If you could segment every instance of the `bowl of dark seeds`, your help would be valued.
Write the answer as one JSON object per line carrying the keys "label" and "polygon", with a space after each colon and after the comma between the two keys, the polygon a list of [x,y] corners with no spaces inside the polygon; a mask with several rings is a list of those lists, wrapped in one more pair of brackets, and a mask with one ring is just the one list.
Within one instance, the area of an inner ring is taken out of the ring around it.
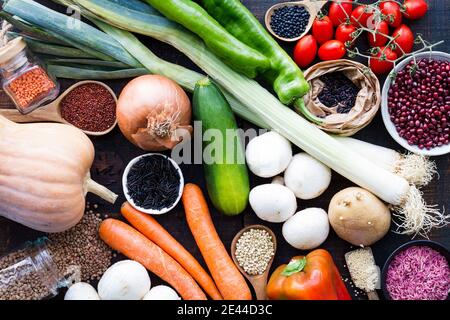
{"label": "bowl of dark seeds", "polygon": [[130,161],[125,169],[122,180],[124,193],[127,200],[133,207],[140,211],[148,214],[157,215],[165,214],[170,211],[177,205],[181,198],[184,187],[184,180],[182,172],[177,163],[172,159],[162,154],[153,153],[140,156]]}
{"label": "bowl of dark seeds", "polygon": [[270,33],[280,40],[291,42],[299,40],[302,37],[309,31],[318,13],[327,1],[296,1],[294,2],[287,2],[279,3],[271,7],[266,13],[265,20],[266,26]]}

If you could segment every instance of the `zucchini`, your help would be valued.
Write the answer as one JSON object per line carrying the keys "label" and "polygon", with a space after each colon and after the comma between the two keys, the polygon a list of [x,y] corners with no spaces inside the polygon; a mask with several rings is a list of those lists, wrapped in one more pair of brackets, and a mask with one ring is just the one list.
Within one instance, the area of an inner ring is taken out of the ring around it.
{"label": "zucchini", "polygon": [[[209,196],[215,208],[226,215],[231,216],[237,215],[243,212],[247,207],[250,189],[248,171],[245,162],[245,152],[237,131],[238,127],[232,110],[226,99],[218,87],[207,78],[197,82],[194,92],[193,105],[193,112],[195,120],[202,122],[203,151],[204,167],[205,177]],[[208,135],[212,141],[207,141]]]}

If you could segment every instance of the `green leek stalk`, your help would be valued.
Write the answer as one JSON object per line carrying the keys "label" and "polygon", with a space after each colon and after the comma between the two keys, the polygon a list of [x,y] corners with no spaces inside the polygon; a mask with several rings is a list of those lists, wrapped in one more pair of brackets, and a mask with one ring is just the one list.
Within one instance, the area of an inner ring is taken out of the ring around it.
{"label": "green leek stalk", "polygon": [[45,63],[55,65],[64,65],[68,66],[73,65],[79,65],[94,66],[107,67],[119,69],[129,69],[129,67],[121,62],[113,61],[107,61],[92,59],[88,59],[68,58],[59,57],[55,58],[44,58],[42,59]]}
{"label": "green leek stalk", "polygon": [[83,51],[76,48],[47,43],[30,38],[25,36],[24,39],[28,46],[34,53],[41,54],[56,56],[68,58],[96,58],[91,55]]}
{"label": "green leek stalk", "polygon": [[[425,234],[429,232],[431,228],[444,224],[447,217],[440,214],[438,210],[425,204],[419,190],[414,186],[410,186],[408,181],[378,166],[334,139],[282,104],[269,92],[256,82],[237,73],[227,66],[207,49],[204,44],[199,38],[172,22],[159,16],[144,13],[128,9],[106,0],[73,0],[88,11],[89,15],[96,15],[106,22],[124,29],[152,37],[172,45],[185,54],[217,82],[223,88],[231,94],[251,111],[262,119],[269,126],[287,138],[296,145],[340,174],[362,187],[370,191],[385,201],[396,206],[404,233],[413,234],[421,233]],[[136,56],[141,63],[145,63],[143,58]],[[124,47],[133,55],[132,48]]]}
{"label": "green leek stalk", "polygon": [[15,16],[13,16],[3,11],[0,12],[0,17],[4,19],[10,23],[10,24],[26,33],[43,41],[54,44],[63,45],[67,45],[67,42],[57,39],[52,36],[45,31],[37,27],[32,25],[25,21]]}
{"label": "green leek stalk", "polygon": [[147,74],[149,73],[146,68],[126,69],[115,70],[111,71],[110,70],[106,71],[72,67],[68,66],[55,65],[49,64],[47,67],[50,73],[52,73],[55,77],[60,78],[72,79],[77,80],[112,80],[117,79],[132,78]]}
{"label": "green leek stalk", "polygon": [[45,30],[52,35],[57,35],[58,38],[63,38],[74,46],[86,51],[93,50],[97,51],[99,54],[95,56],[103,60],[115,60],[120,61],[132,67],[140,67],[139,63],[121,46],[113,39],[97,29],[76,19],[54,11],[42,5],[31,0],[5,0],[3,6],[3,11],[11,15],[15,15],[33,25]]}

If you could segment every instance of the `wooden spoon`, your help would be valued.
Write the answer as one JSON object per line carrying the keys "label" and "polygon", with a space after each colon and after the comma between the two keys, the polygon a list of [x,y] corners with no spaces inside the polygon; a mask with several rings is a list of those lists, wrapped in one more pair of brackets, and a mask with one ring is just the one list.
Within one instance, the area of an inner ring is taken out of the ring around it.
{"label": "wooden spoon", "polygon": [[[265,21],[266,27],[273,36],[280,40],[288,42],[293,42],[298,40],[307,34],[311,28],[314,21],[318,13],[321,9],[328,1],[303,0],[305,1],[300,1],[284,2],[276,4],[267,10],[265,17]],[[272,17],[275,10],[284,7],[293,7],[295,6],[304,7],[308,11],[310,15],[309,21],[306,27],[304,32],[299,36],[295,38],[285,38],[278,35],[274,32],[271,26]]]}
{"label": "wooden spoon", "polygon": [[[64,119],[61,114],[61,107],[60,105],[65,96],[73,90],[78,87],[85,84],[98,84],[106,88],[114,98],[117,104],[117,97],[112,89],[104,83],[96,81],[82,81],[75,84],[70,87],[54,101],[47,105],[39,108],[29,114],[25,115],[21,114],[17,109],[0,109],[0,114],[10,120],[17,123],[49,122],[54,122],[73,125]],[[117,123],[117,118],[113,125],[105,131],[98,132],[94,132],[83,130],[82,131],[88,135],[93,136],[102,136],[112,131]]]}
{"label": "wooden spoon", "polygon": [[[378,294],[376,290],[372,291],[366,291],[366,293],[368,297],[369,300],[380,300]],[[353,252],[352,251],[345,254],[345,259],[350,272],[350,276],[352,274],[349,266],[348,259],[349,255]],[[370,247],[364,249],[368,250],[373,257],[373,255],[372,251]],[[380,274],[378,266],[376,266],[378,271],[378,274],[379,276]],[[380,275],[378,278],[379,282],[380,280]],[[364,290],[363,288],[359,288],[359,289]]]}
{"label": "wooden spoon", "polygon": [[[271,229],[262,225],[253,225],[244,228],[235,236],[232,242],[231,248],[231,252],[232,258],[234,262],[239,270],[248,280],[252,285],[255,291],[258,300],[267,300],[266,288],[269,274],[274,258],[277,248],[277,241],[276,236]],[[244,233],[252,229],[259,229],[267,231],[270,235],[274,244],[274,255],[270,261],[266,269],[263,274],[259,275],[249,275],[239,264],[236,257],[236,246],[238,241]]]}

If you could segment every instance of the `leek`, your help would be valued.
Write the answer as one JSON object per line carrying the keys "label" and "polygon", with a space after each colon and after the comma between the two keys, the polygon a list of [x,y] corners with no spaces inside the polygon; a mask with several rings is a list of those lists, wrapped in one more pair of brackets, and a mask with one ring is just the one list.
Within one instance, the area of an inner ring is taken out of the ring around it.
{"label": "leek", "polygon": [[32,25],[25,21],[15,16],[13,16],[3,11],[0,12],[0,17],[4,19],[10,23],[10,24],[26,33],[46,42],[62,45],[67,45],[67,42],[57,39],[50,35],[45,31],[37,27]]}
{"label": "leek", "polygon": [[92,59],[83,59],[57,58],[46,58],[42,59],[48,64],[57,65],[79,65],[94,66],[109,67],[119,69],[127,69],[130,68],[126,65],[120,62],[114,61],[107,61]]}
{"label": "leek", "polygon": [[102,60],[114,59],[122,62],[132,67],[140,67],[139,63],[121,46],[113,39],[97,29],[85,23],[52,10],[31,0],[4,0],[3,10],[11,15],[15,15],[26,21],[43,29],[49,33],[70,42],[75,47],[80,46],[80,50],[95,50],[102,55],[95,55]]}
{"label": "leek", "polygon": [[112,80],[117,79],[132,78],[147,74],[149,73],[147,69],[143,68],[129,69],[125,69],[110,71],[95,70],[89,69],[79,68],[67,66],[55,65],[50,64],[47,66],[50,73],[59,78],[63,78],[79,80]]}
{"label": "leek", "polygon": [[43,54],[62,57],[71,58],[96,58],[91,55],[83,51],[76,48],[46,43],[42,42],[29,38],[24,38],[24,39],[28,46],[34,53]]}
{"label": "leek", "polygon": [[[406,234],[428,233],[432,227],[442,226],[448,217],[443,215],[436,209],[425,204],[419,190],[414,186],[410,186],[406,180],[378,166],[334,139],[279,102],[275,97],[253,80],[247,78],[235,72],[210,52],[199,38],[172,22],[159,16],[131,10],[106,0],[73,0],[88,11],[88,16],[96,15],[106,22],[127,30],[150,36],[159,40],[170,44],[180,50],[251,111],[262,119],[269,126],[280,133],[308,153],[351,181],[372,192],[385,201],[395,206],[400,220],[400,227],[404,229]],[[137,54],[136,58],[144,65],[145,60]],[[132,54],[133,48],[125,47]]]}

